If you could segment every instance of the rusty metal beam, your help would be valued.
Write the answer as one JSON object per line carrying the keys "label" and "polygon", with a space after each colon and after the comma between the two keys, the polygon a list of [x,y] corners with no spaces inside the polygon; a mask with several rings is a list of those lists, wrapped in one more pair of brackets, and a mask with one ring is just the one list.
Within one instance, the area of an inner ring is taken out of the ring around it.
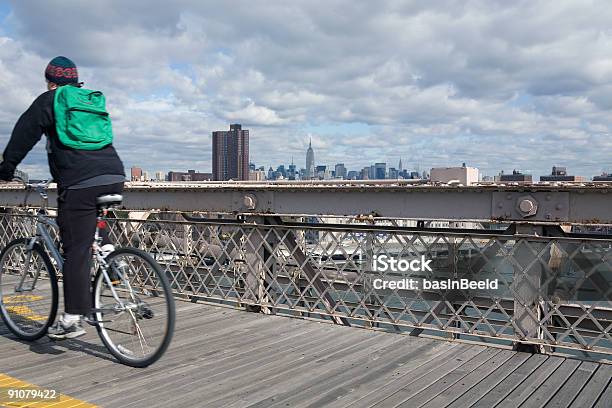
{"label": "rusty metal beam", "polygon": [[[179,211],[202,211],[244,213],[253,215],[288,214],[351,216],[369,214],[383,217],[448,220],[491,220],[564,223],[612,224],[612,184],[591,185],[469,186],[439,186],[416,184],[395,185],[390,183],[378,184],[352,183],[287,184],[217,183],[174,184],[126,185],[124,205],[126,209],[134,210],[153,209]],[[23,204],[24,190],[16,184],[0,187],[0,206],[14,206]],[[41,200],[32,193],[29,202],[35,205]],[[50,204],[55,202],[55,191],[50,189]]]}

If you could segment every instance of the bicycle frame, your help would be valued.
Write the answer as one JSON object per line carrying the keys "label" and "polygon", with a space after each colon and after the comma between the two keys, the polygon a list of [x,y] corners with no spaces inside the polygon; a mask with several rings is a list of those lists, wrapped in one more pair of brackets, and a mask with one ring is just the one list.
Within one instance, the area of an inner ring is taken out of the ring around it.
{"label": "bicycle frame", "polygon": [[34,245],[41,239],[43,243],[43,246],[47,249],[51,256],[56,262],[57,267],[60,272],[63,270],[63,265],[64,261],[59,251],[45,226],[46,224],[52,228],[59,229],[59,227],[55,221],[47,217],[44,213],[44,209],[42,208],[37,212],[36,223],[36,235],[30,239],[27,246],[27,255],[23,273],[21,274],[21,278],[18,285],[15,289],[16,292],[25,292],[34,290],[35,285],[37,282],[40,274],[40,270],[37,270],[30,287],[28,288],[23,288],[23,284],[26,276],[26,268],[28,267]]}
{"label": "bicycle frame", "polygon": [[[59,226],[56,221],[48,217],[46,213],[46,209],[48,202],[48,197],[46,193],[47,183],[43,183],[34,186],[26,184],[26,188],[31,189],[36,189],[43,199],[43,205],[38,210],[36,216],[36,232],[34,236],[30,238],[27,247],[27,255],[20,281],[15,289],[16,292],[24,292],[33,291],[40,275],[40,269],[37,269],[33,277],[32,284],[27,288],[23,287],[26,275],[26,270],[30,262],[33,247],[40,241],[44,247],[55,261],[59,272],[63,271],[64,260],[59,250],[49,232],[48,228],[53,228],[59,231]],[[105,280],[114,298],[120,306],[120,310],[125,310],[126,306],[117,293],[108,274],[108,264],[100,252],[100,245],[102,240],[99,234],[99,224],[107,213],[105,209],[102,216],[98,216],[93,245],[92,244],[93,257],[97,262],[102,271]],[[123,278],[121,272],[117,271],[120,278]]]}

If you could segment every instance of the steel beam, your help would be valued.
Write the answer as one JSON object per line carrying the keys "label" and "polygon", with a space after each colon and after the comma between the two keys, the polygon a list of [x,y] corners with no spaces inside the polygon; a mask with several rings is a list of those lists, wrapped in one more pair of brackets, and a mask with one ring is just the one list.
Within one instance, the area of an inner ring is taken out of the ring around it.
{"label": "steel beam", "polygon": [[[177,184],[126,185],[124,207],[130,210],[200,211],[244,213],[253,215],[288,214],[353,216],[368,214],[384,217],[446,220],[491,220],[537,222],[604,224],[612,224],[612,185],[569,185],[493,186],[453,186],[373,184],[272,184],[218,183]],[[3,185],[0,189],[0,206],[21,206],[24,200],[24,191],[19,185]],[[40,204],[40,198],[32,192],[28,201],[33,205]],[[53,189],[49,191],[50,203],[54,203],[56,195]]]}

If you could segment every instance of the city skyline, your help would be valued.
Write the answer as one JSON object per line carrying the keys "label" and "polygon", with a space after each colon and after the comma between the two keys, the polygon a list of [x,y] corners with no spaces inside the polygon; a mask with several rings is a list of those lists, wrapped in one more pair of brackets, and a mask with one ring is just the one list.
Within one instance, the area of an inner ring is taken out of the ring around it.
{"label": "city skyline", "polygon": [[[453,166],[465,161],[489,174],[516,168],[534,174],[546,174],[552,165],[561,165],[588,177],[612,170],[612,102],[612,66],[609,59],[611,9],[605,1],[592,1],[587,8],[580,1],[523,3],[471,1],[464,4],[375,2],[357,6],[352,2],[336,1],[326,5],[326,13],[310,1],[270,2],[255,10],[186,0],[178,7],[166,2],[118,2],[73,8],[69,17],[50,2],[3,2],[0,6],[0,62],[4,71],[0,97],[9,102],[0,107],[0,145],[4,146],[19,115],[44,89],[43,69],[52,57],[63,54],[75,61],[85,86],[105,92],[115,135],[115,145],[127,168],[134,166],[212,172],[212,130],[225,129],[228,123],[241,123],[252,132],[251,160],[263,164],[287,163],[290,156],[301,157],[311,139],[319,163],[341,163],[356,169],[377,162],[396,163],[400,155],[408,166]],[[48,174],[44,142],[39,143],[20,168],[36,177]],[[102,23],[97,16],[104,11],[110,17]]]}
{"label": "city skyline", "polygon": [[[481,173],[479,168],[467,166],[465,161],[459,166],[438,166],[421,170],[420,165],[405,168],[400,157],[396,168],[392,163],[376,162],[357,170],[348,169],[343,163],[317,165],[311,139],[305,154],[305,165],[302,169],[295,165],[292,156],[290,165],[286,166],[282,163],[274,167],[258,166],[256,162],[249,161],[249,131],[242,128],[241,124],[230,124],[230,131],[213,131],[213,139],[218,146],[213,146],[213,162],[217,163],[218,171],[211,173],[199,172],[193,169],[186,172],[171,170],[166,174],[161,171],[155,171],[155,177],[151,177],[149,172],[139,167],[131,167],[129,172],[132,181],[201,181],[248,180],[255,181],[286,179],[290,180],[335,179],[371,180],[380,179],[428,179],[430,170],[432,181],[449,180],[459,177],[466,180],[529,183],[538,181],[538,175],[515,168],[510,173],[502,169],[493,174]],[[553,165],[551,172],[539,175],[539,181],[612,181],[612,174],[607,172],[588,177],[581,175],[569,174],[565,166]],[[228,167],[233,167],[231,176]],[[248,176],[237,176],[240,174],[248,174]],[[435,170],[440,175],[433,175]],[[448,177],[445,173],[452,174]]]}

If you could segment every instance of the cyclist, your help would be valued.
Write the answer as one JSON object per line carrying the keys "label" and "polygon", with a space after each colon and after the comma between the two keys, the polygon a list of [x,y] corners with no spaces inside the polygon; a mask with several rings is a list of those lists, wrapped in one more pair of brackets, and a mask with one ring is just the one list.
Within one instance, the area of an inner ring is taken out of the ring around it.
{"label": "cyclist", "polygon": [[[52,59],[47,66],[45,72],[47,91],[38,96],[32,104],[18,120],[3,154],[3,160],[0,164],[0,179],[8,181],[13,179],[14,172],[17,166],[45,133],[47,137],[46,147],[51,175],[58,186],[58,221],[64,257],[63,282],[65,312],[49,330],[47,335],[54,339],[74,338],[85,334],[82,322],[82,316],[88,316],[92,309],[90,268],[91,264],[93,239],[96,227],[96,199],[99,195],[122,193],[125,177],[123,164],[111,143],[96,150],[83,150],[66,146],[59,140],[54,109],[54,96],[59,87],[70,86],[80,87],[76,65],[67,57],[59,56]],[[104,236],[103,244],[109,243],[108,236]]]}

